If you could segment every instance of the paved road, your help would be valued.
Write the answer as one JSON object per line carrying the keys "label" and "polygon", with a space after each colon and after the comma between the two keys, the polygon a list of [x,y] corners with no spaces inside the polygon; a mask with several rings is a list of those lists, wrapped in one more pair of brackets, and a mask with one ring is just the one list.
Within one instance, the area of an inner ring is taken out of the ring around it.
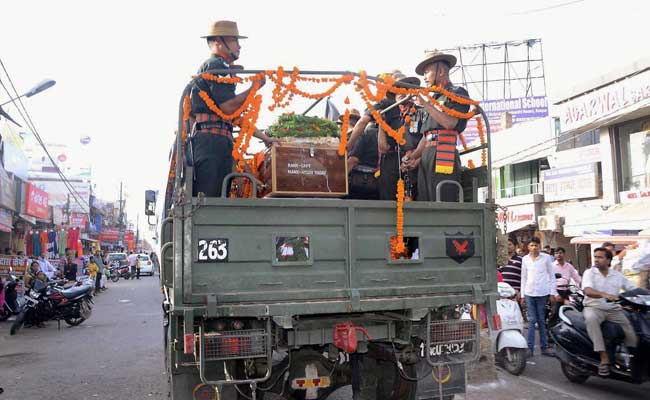
{"label": "paved road", "polygon": [[80,326],[70,328],[62,322],[61,330],[57,330],[57,324],[51,321],[46,328],[23,329],[14,336],[8,336],[10,323],[0,323],[0,385],[5,391],[0,400],[64,399],[69,400],[108,399],[162,399],[167,397],[166,382],[163,365],[160,295],[157,277],[142,277],[140,281],[122,280],[114,284],[109,283],[109,290],[95,297],[95,306],[91,317]]}
{"label": "paved road", "polygon": [[[8,336],[10,323],[0,323],[0,385],[5,391],[0,400],[29,400],[43,398],[74,400],[115,399],[167,399],[167,385],[163,363],[160,297],[157,278],[144,277],[139,281],[120,281],[114,285],[109,282],[109,290],[97,296],[92,317],[79,327],[68,328],[64,323],[60,331],[54,322],[44,329],[23,329],[15,336]],[[515,377],[500,372],[498,381],[479,385],[470,385],[467,396],[459,396],[458,400],[626,400],[650,398],[650,384],[638,386],[592,378],[584,385],[572,385],[563,376],[555,359],[536,356],[529,364],[523,376]],[[350,387],[344,387],[331,396],[331,400],[346,400],[351,398]]]}

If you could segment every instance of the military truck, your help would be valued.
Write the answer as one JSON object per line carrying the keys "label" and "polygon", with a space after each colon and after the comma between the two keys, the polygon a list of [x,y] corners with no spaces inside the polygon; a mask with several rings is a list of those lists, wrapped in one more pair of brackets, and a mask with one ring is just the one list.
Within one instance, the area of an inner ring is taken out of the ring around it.
{"label": "military truck", "polygon": [[[486,304],[490,316],[496,295],[495,242],[495,207],[493,202],[477,203],[477,187],[490,184],[485,167],[464,172],[463,185],[458,187],[463,202],[407,202],[404,206],[404,236],[413,257],[394,260],[391,256],[390,240],[395,234],[395,202],[336,199],[266,198],[228,198],[224,189],[222,198],[192,197],[192,167],[183,161],[182,141],[179,133],[173,150],[174,172],[164,200],[164,217],[161,224],[161,284],[163,296],[165,361],[172,399],[236,398],[247,399],[324,399],[342,387],[351,384],[355,399],[450,399],[465,391],[466,363],[476,362],[479,351],[479,323],[466,317],[469,304]],[[256,194],[256,181],[246,174],[233,173],[226,179],[250,177]],[[153,214],[155,199],[147,198],[146,213]],[[178,133],[188,128],[182,125],[182,100]],[[287,245],[298,251],[286,252]]]}

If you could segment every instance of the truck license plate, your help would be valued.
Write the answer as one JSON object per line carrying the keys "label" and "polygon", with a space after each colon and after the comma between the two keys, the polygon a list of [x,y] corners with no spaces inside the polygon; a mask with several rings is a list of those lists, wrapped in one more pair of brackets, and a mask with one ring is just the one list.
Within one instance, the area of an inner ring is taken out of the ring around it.
{"label": "truck license plate", "polygon": [[[471,344],[465,343],[452,343],[448,344],[438,344],[430,346],[429,351],[431,357],[435,357],[447,355],[453,355],[462,354],[471,348]],[[423,358],[425,354],[421,354]]]}

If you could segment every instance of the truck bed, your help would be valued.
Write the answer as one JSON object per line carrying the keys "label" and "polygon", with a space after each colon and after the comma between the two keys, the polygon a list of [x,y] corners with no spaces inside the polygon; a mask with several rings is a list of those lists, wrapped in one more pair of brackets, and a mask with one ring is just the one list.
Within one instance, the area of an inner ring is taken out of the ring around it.
{"label": "truck bed", "polygon": [[[420,256],[418,260],[390,260],[389,238],[395,234],[395,202],[327,199],[227,199],[207,198],[199,205],[194,198],[194,211],[186,207],[184,213],[190,215],[181,227],[174,227],[174,235],[182,235],[184,245],[174,249],[176,265],[173,282],[183,282],[182,304],[206,305],[207,312],[214,316],[304,315],[349,312],[398,310],[428,308],[437,305],[469,302],[482,293],[492,292],[496,286],[494,269],[495,239],[494,211],[489,205],[476,203],[446,203],[410,202],[405,204],[404,237],[418,237]],[[307,236],[309,245],[300,261],[286,261],[277,245],[285,238],[300,238],[302,244]],[[206,260],[206,243],[222,244],[226,242],[227,258]],[[466,245],[465,240],[469,241],[464,256],[470,255],[473,240],[474,254],[464,260],[454,260],[447,253],[454,254],[453,237]],[[167,271],[164,279],[168,285],[172,279]]]}

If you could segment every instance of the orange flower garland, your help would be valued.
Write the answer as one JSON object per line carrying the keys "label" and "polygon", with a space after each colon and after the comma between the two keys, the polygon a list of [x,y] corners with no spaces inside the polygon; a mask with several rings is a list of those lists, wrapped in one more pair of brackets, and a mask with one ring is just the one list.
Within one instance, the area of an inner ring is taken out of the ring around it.
{"label": "orange flower garland", "polygon": [[403,237],[404,232],[403,231],[404,220],[403,203],[404,205],[405,192],[404,181],[400,178],[397,183],[396,206],[397,210],[396,221],[396,241],[394,249],[390,249],[398,254],[404,252],[405,248]]}
{"label": "orange flower garland", "polygon": [[468,162],[468,166],[470,169],[474,169],[476,168],[474,163],[473,160],[470,159]]}
{"label": "orange flower garland", "polygon": [[[288,106],[295,95],[314,100],[322,99],[331,95],[342,85],[354,82],[356,89],[372,116],[386,133],[401,145],[405,144],[404,135],[406,125],[412,124],[411,118],[407,116],[405,124],[396,130],[390,127],[379,112],[372,105],[384,99],[387,93],[392,93],[413,96],[421,95],[449,116],[461,119],[470,119],[478,113],[476,107],[466,113],[455,111],[441,104],[432,97],[432,93],[440,93],[452,101],[461,104],[477,106],[479,102],[459,96],[441,87],[435,86],[427,88],[404,88],[395,86],[395,79],[390,75],[384,75],[380,81],[369,81],[365,71],[361,71],[359,77],[355,80],[353,75],[345,75],[337,77],[302,77],[298,68],[294,67],[290,76],[281,68],[274,71],[265,71],[243,79],[238,77],[222,77],[204,73],[201,78],[219,83],[236,84],[246,81],[254,83],[249,94],[240,107],[231,114],[224,114],[206,92],[200,90],[199,94],[210,110],[226,121],[230,121],[240,128],[240,133],[233,146],[233,157],[241,162],[256,128],[255,127],[262,104],[262,97],[258,92],[260,88],[260,80],[267,76],[274,84],[272,95],[273,102],[269,107],[270,111]],[[397,235],[391,239],[391,253],[400,256],[405,254],[405,246],[403,238],[403,226],[404,220],[403,205],[405,197],[404,182],[400,178],[397,184],[397,208],[396,227]],[[296,87],[297,82],[306,82],[319,84],[327,83],[332,85],[324,91],[319,93],[309,93]],[[338,152],[344,156],[347,142],[347,132],[349,128],[349,108],[345,111]],[[181,134],[184,142],[187,135],[187,129],[185,121],[189,119],[190,107],[189,97],[186,97],[183,104],[183,124]],[[481,144],[486,143],[481,119],[477,116],[478,128]],[[170,174],[170,183],[175,174],[176,159],[172,158]],[[483,149],[482,162],[486,166],[487,152]],[[248,197],[252,188],[246,186],[243,193]],[[460,135],[462,145],[466,151],[467,147],[464,137]],[[475,167],[471,159],[469,163],[470,169]],[[371,90],[371,86],[375,86],[375,93]],[[257,171],[254,165],[251,170]],[[347,97],[346,104],[350,104]],[[288,76],[289,82],[285,81]]]}
{"label": "orange flower garland", "polygon": [[[339,156],[344,156],[346,151],[347,139],[347,135],[349,128],[350,111],[348,107],[345,112],[344,115],[341,128],[341,134],[338,151]],[[350,104],[349,98],[346,97],[345,104]]]}
{"label": "orange flower garland", "polygon": [[[477,123],[477,127],[481,145],[485,145],[486,142],[482,119],[480,118],[482,117],[478,116],[476,118]],[[482,166],[486,166],[487,164],[487,150],[483,148],[481,156],[482,162]]]}

